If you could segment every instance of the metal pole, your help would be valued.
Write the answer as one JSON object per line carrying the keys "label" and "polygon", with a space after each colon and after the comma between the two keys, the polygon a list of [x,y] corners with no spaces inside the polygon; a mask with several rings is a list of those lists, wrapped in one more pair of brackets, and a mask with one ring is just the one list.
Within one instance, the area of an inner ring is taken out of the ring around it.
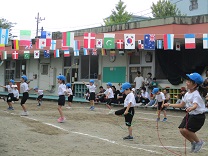
{"label": "metal pole", "polygon": [[38,38],[38,34],[39,28],[38,28],[40,21],[41,21],[45,20],[45,16],[43,19],[39,16],[39,11],[37,17],[35,17],[37,25],[36,30],[36,38]]}

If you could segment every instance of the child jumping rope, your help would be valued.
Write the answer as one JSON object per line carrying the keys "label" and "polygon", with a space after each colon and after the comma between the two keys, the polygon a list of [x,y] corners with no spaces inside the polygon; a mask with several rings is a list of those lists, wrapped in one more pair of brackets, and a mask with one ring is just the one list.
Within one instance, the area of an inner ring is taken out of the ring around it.
{"label": "child jumping rope", "polygon": [[106,99],[107,101],[106,105],[110,110],[108,114],[110,114],[114,113],[114,112],[111,107],[112,100],[114,99],[114,94],[112,88],[111,89],[112,85],[111,82],[109,82],[105,85],[107,85],[107,89],[106,90],[103,94],[107,95],[106,96]]}
{"label": "child jumping rope", "polygon": [[20,87],[22,92],[23,92],[23,96],[21,100],[21,103],[20,103],[22,107],[23,111],[21,115],[24,116],[28,116],[29,114],[26,109],[25,104],[25,103],[29,97],[28,91],[29,91],[28,83],[26,83],[28,79],[27,80],[27,76],[24,75],[20,77],[22,78],[20,79],[21,83]]}
{"label": "child jumping rope", "polygon": [[115,115],[124,115],[125,119],[125,123],[128,128],[129,135],[123,138],[125,140],[133,140],[132,132],[132,128],[131,125],[134,114],[134,107],[136,104],[135,96],[134,95],[132,91],[131,90],[131,84],[127,82],[122,85],[122,90],[119,92],[123,93],[123,92],[127,95],[124,101],[124,108],[115,112]]}
{"label": "child jumping rope", "polygon": [[0,87],[6,88],[8,90],[7,101],[9,108],[8,106],[8,110],[14,110],[13,105],[12,107],[13,96],[14,98],[13,89],[12,85],[14,85],[14,80],[11,79],[9,82],[9,84],[5,86],[0,85]]}
{"label": "child jumping rope", "polygon": [[65,120],[65,118],[63,114],[62,107],[63,106],[65,105],[65,99],[66,89],[65,80],[65,76],[61,75],[59,75],[58,77],[57,75],[58,83],[59,83],[58,90],[59,99],[58,100],[58,110],[60,114],[60,118],[58,118],[58,121],[59,123],[63,123]]}
{"label": "child jumping rope", "polygon": [[88,85],[87,86],[83,80],[83,82],[89,90],[90,94],[89,101],[90,99],[90,106],[91,104],[90,110],[94,110],[95,109],[94,105],[95,97],[96,85],[94,84],[94,80],[90,80],[90,84]]}
{"label": "child jumping rope", "polygon": [[38,89],[38,87],[35,87],[33,88],[36,93],[38,94],[38,98],[36,99],[38,102],[37,106],[41,106],[42,102],[42,99],[44,95],[43,91],[44,92],[43,90]]}
{"label": "child jumping rope", "polygon": [[68,107],[65,107],[69,109],[72,107],[73,96],[72,87],[71,89],[71,85],[72,84],[68,83],[66,85],[66,92],[68,96]]}
{"label": "child jumping rope", "polygon": [[180,132],[185,138],[191,142],[191,152],[195,152],[195,153],[199,152],[205,143],[205,142],[199,139],[195,133],[200,130],[203,125],[204,125],[205,119],[205,113],[206,109],[205,107],[205,103],[200,94],[200,92],[202,89],[201,84],[203,83],[203,79],[200,74],[196,73],[191,73],[193,74],[187,74],[187,78],[186,83],[188,91],[185,95],[180,104],[171,104],[167,103],[163,105],[167,107],[183,108],[185,105],[187,114],[186,114],[178,128],[179,128]]}

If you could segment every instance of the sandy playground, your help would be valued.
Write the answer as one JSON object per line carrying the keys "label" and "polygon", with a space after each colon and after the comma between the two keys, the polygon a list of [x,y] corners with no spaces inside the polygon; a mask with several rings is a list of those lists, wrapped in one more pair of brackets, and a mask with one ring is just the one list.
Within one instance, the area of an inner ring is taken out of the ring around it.
{"label": "sandy playground", "polygon": [[[64,108],[64,112],[67,119],[65,123],[57,123],[57,119],[59,116],[57,109],[57,103],[50,101],[44,101],[42,107],[36,107],[36,100],[28,100],[27,107],[30,114],[28,117],[20,117],[21,107],[18,102],[14,104],[15,111],[6,111],[7,104],[1,100],[0,105],[0,156],[126,156],[130,155],[151,156],[164,156],[185,155],[185,140],[179,133],[177,127],[185,114],[184,112],[174,111],[168,111],[168,123],[159,122],[159,129],[160,141],[158,138],[156,120],[156,110],[152,109],[136,108],[133,125],[133,131],[134,141],[124,141],[122,138],[127,135],[127,130],[125,126],[123,117],[118,117],[114,115],[108,115],[108,109],[103,105],[96,105],[95,111],[90,111],[88,103],[74,103],[73,108],[69,109]],[[190,153],[190,143],[186,140],[186,155],[207,156],[208,148],[206,144],[198,154]],[[197,133],[208,145],[208,124],[206,120],[204,127]],[[122,108],[117,106],[112,109],[116,110]],[[160,140],[167,149],[167,150],[161,145]]]}

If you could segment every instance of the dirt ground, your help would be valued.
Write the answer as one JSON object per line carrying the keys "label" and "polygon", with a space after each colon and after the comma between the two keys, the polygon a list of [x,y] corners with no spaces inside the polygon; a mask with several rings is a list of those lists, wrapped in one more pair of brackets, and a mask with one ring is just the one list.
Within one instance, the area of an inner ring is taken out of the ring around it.
{"label": "dirt ground", "polygon": [[[208,149],[206,144],[198,154],[190,153],[190,143],[183,138],[180,134],[177,128],[186,112],[172,111],[168,111],[168,122],[165,123],[161,122],[158,123],[159,137],[157,132],[156,113],[155,109],[136,108],[136,113],[133,122],[133,131],[134,141],[124,141],[122,138],[128,134],[127,129],[124,124],[124,118],[113,115],[108,115],[108,109],[103,105],[96,105],[95,111],[89,111],[89,104],[74,103],[72,109],[63,108],[66,119],[66,123],[56,123],[59,116],[56,102],[44,101],[41,107],[36,106],[36,101],[29,99],[26,105],[30,114],[28,117],[20,117],[21,107],[18,102],[14,104],[15,111],[6,111],[7,104],[1,100],[0,105],[0,156],[81,156],[126,156],[130,155],[153,156],[159,156],[190,155],[207,156]],[[206,142],[208,142],[208,123],[206,122],[202,129],[198,132],[198,136]],[[116,110],[122,108],[117,106],[112,109]],[[186,148],[186,155],[185,152],[185,146]]]}

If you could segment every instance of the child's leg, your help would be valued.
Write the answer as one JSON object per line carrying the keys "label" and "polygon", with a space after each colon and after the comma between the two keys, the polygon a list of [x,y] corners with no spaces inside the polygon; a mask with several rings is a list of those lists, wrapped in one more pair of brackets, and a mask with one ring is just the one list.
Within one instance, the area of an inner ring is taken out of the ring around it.
{"label": "child's leg", "polygon": [[25,105],[26,104],[23,104],[21,105],[24,112],[26,112],[27,111]]}
{"label": "child's leg", "polygon": [[71,102],[68,102],[68,106],[71,107]]}
{"label": "child's leg", "polygon": [[60,114],[61,118],[65,118],[64,117],[62,109],[62,106],[60,105],[58,105],[58,110]]}
{"label": "child's leg", "polygon": [[129,135],[132,136],[132,127],[130,126],[128,126]]}
{"label": "child's leg", "polygon": [[193,141],[198,142],[200,141],[198,137],[197,137],[195,133],[190,131],[185,128],[181,128],[179,129],[181,134],[188,140],[191,142],[195,142]]}
{"label": "child's leg", "polygon": [[158,110],[158,118],[160,118],[160,116],[161,110]]}
{"label": "child's leg", "polygon": [[164,118],[167,118],[167,115],[166,110],[163,110],[164,116]]}
{"label": "child's leg", "polygon": [[94,100],[91,100],[92,104],[93,108],[94,106]]}
{"label": "child's leg", "polygon": [[12,102],[7,102],[9,107],[12,107]]}

